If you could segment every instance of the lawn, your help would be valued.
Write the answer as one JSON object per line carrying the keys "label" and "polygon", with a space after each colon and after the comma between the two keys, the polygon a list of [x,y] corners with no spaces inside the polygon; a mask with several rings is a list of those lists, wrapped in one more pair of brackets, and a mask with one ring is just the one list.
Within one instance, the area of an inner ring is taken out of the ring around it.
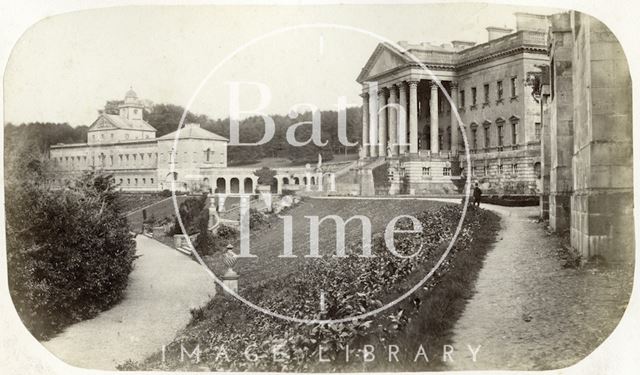
{"label": "lawn", "polygon": [[[293,232],[292,237],[293,253],[297,258],[282,258],[278,256],[283,254],[283,220],[278,218],[272,218],[269,224],[251,232],[250,242],[251,248],[251,254],[256,254],[256,258],[241,258],[233,269],[241,275],[240,288],[252,285],[275,278],[282,278],[300,269],[304,263],[319,261],[305,257],[309,252],[309,220],[304,217],[316,215],[320,218],[330,215],[337,215],[346,221],[351,217],[357,215],[363,215],[369,218],[371,222],[372,233],[378,233],[383,231],[390,220],[399,215],[413,215],[428,210],[432,210],[441,207],[444,203],[428,201],[399,200],[393,201],[307,199],[285,215],[292,215]],[[336,248],[335,241],[336,227],[331,220],[327,220],[320,226],[319,235],[319,251],[325,257],[329,257],[335,254]],[[346,225],[345,232],[346,242],[359,241],[361,237],[361,226],[357,220]],[[209,265],[218,276],[226,270],[219,256],[210,260]],[[237,253],[239,244],[234,243]]]}
{"label": "lawn", "polygon": [[[460,216],[460,206],[419,200],[330,200],[310,199],[286,213],[293,217],[293,254],[298,257],[282,258],[283,220],[276,218],[251,235],[251,251],[257,258],[239,260],[234,268],[240,275],[240,295],[260,306],[285,315],[311,319],[336,319],[354,316],[378,308],[409,290],[431,270],[446,249]],[[260,371],[349,371],[426,370],[439,368],[437,361],[415,364],[411,360],[391,366],[380,355],[376,361],[364,362],[363,345],[372,345],[382,352],[390,342],[414,345],[428,342],[427,351],[445,343],[451,330],[471,294],[478,271],[499,227],[497,216],[484,210],[470,209],[459,237],[449,255],[430,279],[408,298],[389,309],[364,319],[338,324],[299,324],[271,317],[220,293],[206,307],[193,311],[193,318],[188,327],[165,349],[164,360],[159,352],[140,364],[127,363],[121,369],[199,370],[205,368],[213,370]],[[360,258],[360,225],[351,222],[346,228],[347,258],[335,258],[335,226],[330,222],[323,223],[319,231],[319,248],[323,258],[304,257],[309,251],[309,224],[305,216],[315,215],[322,217],[331,214],[345,218],[363,214],[371,219],[373,236],[373,258]],[[397,234],[394,243],[399,254],[410,255],[421,243],[425,247],[412,259],[404,259],[391,255],[380,235],[389,221],[399,215],[415,215],[423,227],[420,233]],[[191,352],[195,347],[199,347],[202,362],[180,361],[181,345]],[[219,258],[208,259],[217,275],[224,271]],[[247,347],[259,357],[258,361],[249,361],[243,354]],[[284,353],[282,358],[273,357],[273,350]],[[319,362],[320,355],[330,362]]]}

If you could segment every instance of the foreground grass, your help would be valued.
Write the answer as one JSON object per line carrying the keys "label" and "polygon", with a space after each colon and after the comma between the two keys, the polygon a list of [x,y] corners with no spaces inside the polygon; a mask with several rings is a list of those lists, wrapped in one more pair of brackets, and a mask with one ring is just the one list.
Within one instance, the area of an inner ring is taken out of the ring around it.
{"label": "foreground grass", "polygon": [[[192,322],[162,353],[157,353],[141,364],[126,363],[121,369],[203,370],[352,371],[419,370],[440,368],[436,355],[448,341],[451,329],[462,312],[466,301],[472,294],[473,286],[485,255],[495,238],[499,225],[497,216],[483,210],[471,210],[465,220],[464,229],[449,256],[430,280],[404,301],[373,317],[349,323],[317,325],[295,324],[267,316],[221,294],[212,300],[205,308],[194,311]],[[342,258],[347,262],[327,261],[288,263],[277,268],[275,262],[263,268],[249,286],[241,289],[241,294],[255,303],[273,310],[306,318],[326,319],[352,316],[385,304],[412,287],[433,267],[444,251],[457,221],[455,208],[432,205],[417,207],[418,202],[408,202],[413,209],[427,209],[420,220],[427,225],[421,239],[427,246],[419,262],[382,256],[365,260],[356,257]],[[343,208],[343,213],[352,212],[357,205],[362,210],[363,200],[351,205],[347,202],[327,201],[329,209]],[[326,311],[318,311],[317,300],[319,290],[328,290]],[[379,200],[367,209],[390,214],[399,207],[386,207]],[[386,354],[392,344],[403,347],[397,356],[399,362],[390,362]],[[424,346],[430,361],[413,362],[419,345]],[[285,348],[284,356],[280,358],[270,355],[274,345]],[[375,349],[375,359],[366,361],[365,345]],[[196,347],[199,351],[200,362],[187,358]],[[384,249],[384,242],[378,236],[373,248]],[[262,250],[275,251],[265,234],[261,236],[269,244]],[[397,245],[416,245],[405,239],[397,239]],[[255,362],[243,351],[257,352]],[[282,276],[274,279],[273,274]]]}

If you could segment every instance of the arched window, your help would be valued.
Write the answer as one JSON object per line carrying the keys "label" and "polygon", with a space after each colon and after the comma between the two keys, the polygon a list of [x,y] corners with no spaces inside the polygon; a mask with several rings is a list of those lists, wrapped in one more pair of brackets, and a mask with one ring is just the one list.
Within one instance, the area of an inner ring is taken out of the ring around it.
{"label": "arched window", "polygon": [[206,157],[206,162],[210,162],[211,150],[209,148],[205,151]]}

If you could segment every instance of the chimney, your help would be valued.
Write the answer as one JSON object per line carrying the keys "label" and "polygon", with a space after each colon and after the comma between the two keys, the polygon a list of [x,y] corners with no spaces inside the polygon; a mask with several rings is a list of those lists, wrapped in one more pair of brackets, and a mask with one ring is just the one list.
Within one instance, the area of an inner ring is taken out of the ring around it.
{"label": "chimney", "polygon": [[549,21],[547,16],[529,13],[519,12],[515,12],[516,20],[516,27],[517,31],[533,31],[544,32],[548,31],[549,25]]}
{"label": "chimney", "polygon": [[472,47],[477,43],[473,42],[467,41],[454,40],[456,41],[452,41],[451,43],[455,49],[464,49]]}
{"label": "chimney", "polygon": [[497,27],[487,27],[486,29],[488,33],[488,41],[491,41],[512,33],[512,29]]}

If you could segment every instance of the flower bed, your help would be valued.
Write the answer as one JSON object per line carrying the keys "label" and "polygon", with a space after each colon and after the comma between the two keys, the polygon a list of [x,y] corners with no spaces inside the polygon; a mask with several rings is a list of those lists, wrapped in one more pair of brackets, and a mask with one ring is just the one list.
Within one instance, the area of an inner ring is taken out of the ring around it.
{"label": "flower bed", "polygon": [[[193,311],[193,319],[188,328],[166,348],[164,363],[158,353],[142,364],[127,363],[122,369],[196,369],[205,366],[212,370],[259,371],[320,371],[343,370],[362,371],[362,351],[353,350],[350,363],[345,357],[346,344],[355,349],[360,344],[372,342],[383,343],[403,333],[413,321],[434,318],[420,310],[420,305],[429,306],[430,291],[443,287],[438,284],[451,273],[464,273],[466,284],[472,283],[473,270],[455,267],[455,263],[465,259],[464,254],[472,251],[470,245],[476,233],[483,230],[486,222],[497,219],[495,215],[476,209],[470,209],[461,232],[449,255],[432,277],[416,294],[389,309],[374,316],[354,322],[334,324],[301,324],[284,321],[259,312],[221,293],[204,308]],[[418,216],[424,230],[418,235],[396,235],[395,244],[398,253],[408,255],[415,251],[416,246],[423,244],[425,248],[416,256],[409,259],[391,255],[380,235],[375,236],[373,242],[373,258],[361,258],[360,244],[348,248],[346,258],[330,258],[302,263],[300,268],[284,277],[266,280],[241,288],[240,294],[260,306],[285,315],[309,319],[338,319],[370,311],[391,301],[411,288],[434,266],[445,250],[460,217],[460,208],[456,206],[444,206],[433,212],[426,212]],[[199,345],[201,362],[180,361],[181,344],[190,351]],[[318,303],[319,290],[323,292],[326,299],[324,309],[320,309]],[[248,349],[258,360],[253,362],[244,354]],[[470,285],[456,285],[452,287],[470,289]],[[331,362],[318,362],[320,356]],[[476,262],[473,266],[479,269],[481,262]]]}

